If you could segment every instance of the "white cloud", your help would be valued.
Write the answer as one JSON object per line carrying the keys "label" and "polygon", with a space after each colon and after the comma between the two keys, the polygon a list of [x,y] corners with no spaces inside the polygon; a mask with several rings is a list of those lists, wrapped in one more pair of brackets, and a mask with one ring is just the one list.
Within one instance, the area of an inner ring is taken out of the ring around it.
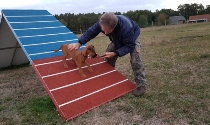
{"label": "white cloud", "polygon": [[0,8],[4,9],[8,9],[17,7],[18,8],[28,6],[41,4],[42,1],[40,0],[5,0],[7,1],[1,2],[0,7]]}

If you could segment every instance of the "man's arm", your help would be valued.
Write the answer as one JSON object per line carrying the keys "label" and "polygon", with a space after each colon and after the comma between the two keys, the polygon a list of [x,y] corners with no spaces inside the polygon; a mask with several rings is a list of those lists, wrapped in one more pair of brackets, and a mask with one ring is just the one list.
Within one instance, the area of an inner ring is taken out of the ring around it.
{"label": "man's arm", "polygon": [[84,34],[80,37],[78,42],[82,45],[83,44],[85,44],[89,41],[97,36],[101,31],[101,27],[99,23],[99,21],[97,22],[89,28],[88,29]]}
{"label": "man's arm", "polygon": [[89,41],[94,38],[101,32],[101,28],[99,22],[99,21],[97,22],[92,26],[79,38],[78,43],[69,44],[68,46],[68,50],[70,50],[70,51],[79,49],[82,44],[85,44]]}

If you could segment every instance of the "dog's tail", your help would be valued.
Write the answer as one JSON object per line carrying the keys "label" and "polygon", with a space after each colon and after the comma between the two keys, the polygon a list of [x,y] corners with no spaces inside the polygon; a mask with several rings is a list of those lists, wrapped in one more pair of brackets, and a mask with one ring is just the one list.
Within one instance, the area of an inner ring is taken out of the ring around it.
{"label": "dog's tail", "polygon": [[58,52],[63,46],[62,44],[59,49],[55,50],[51,50],[51,51]]}

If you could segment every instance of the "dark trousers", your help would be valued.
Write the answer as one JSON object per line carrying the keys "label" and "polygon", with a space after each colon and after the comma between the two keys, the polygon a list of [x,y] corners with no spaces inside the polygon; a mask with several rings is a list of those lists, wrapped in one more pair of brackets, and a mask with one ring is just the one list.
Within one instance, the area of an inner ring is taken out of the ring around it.
{"label": "dark trousers", "polygon": [[[146,82],[145,76],[144,67],[139,54],[140,50],[140,41],[139,37],[138,37],[135,42],[136,44],[135,49],[131,52],[130,53],[130,62],[133,72],[136,84],[137,87],[144,86],[145,86]],[[118,57],[114,56],[116,57],[111,58],[107,58],[106,60],[111,66],[115,67],[115,64]],[[108,46],[106,52],[114,52],[116,50],[115,46],[113,42],[111,42]]]}

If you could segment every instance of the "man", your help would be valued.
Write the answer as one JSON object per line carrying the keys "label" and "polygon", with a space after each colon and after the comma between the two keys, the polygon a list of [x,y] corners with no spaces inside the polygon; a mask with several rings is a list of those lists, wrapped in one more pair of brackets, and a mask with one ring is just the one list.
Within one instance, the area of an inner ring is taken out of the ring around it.
{"label": "man", "polygon": [[144,94],[146,90],[145,85],[146,80],[145,77],[143,64],[141,60],[139,55],[140,49],[140,41],[139,37],[140,33],[140,29],[138,25],[133,21],[127,17],[122,15],[115,15],[114,13],[108,12],[110,13],[104,13],[100,18],[98,22],[97,22],[86,31],[79,39],[78,43],[74,44],[69,44],[68,48],[70,51],[74,49],[79,49],[79,48],[82,44],[86,44],[89,41],[94,38],[101,32],[108,36],[111,42],[108,46],[105,55],[106,60],[111,66],[115,67],[115,63],[118,57],[121,57],[129,53],[130,53],[130,63],[133,71],[136,84],[137,88],[132,93],[136,96],[140,96]]}

